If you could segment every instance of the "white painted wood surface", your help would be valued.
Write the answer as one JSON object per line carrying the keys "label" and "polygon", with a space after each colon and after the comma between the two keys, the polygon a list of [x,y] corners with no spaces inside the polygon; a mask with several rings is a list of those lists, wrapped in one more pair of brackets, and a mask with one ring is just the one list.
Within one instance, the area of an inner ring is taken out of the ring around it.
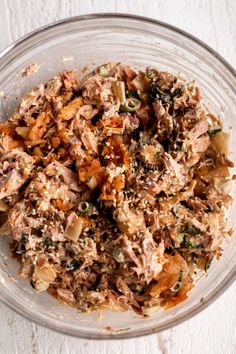
{"label": "white painted wood surface", "polygon": [[[218,300],[204,311],[192,319],[180,325],[161,334],[132,340],[106,342],[82,340],[55,333],[32,323],[22,318],[0,303],[0,354],[11,354],[15,353],[24,354],[72,354],[76,353],[87,354],[111,354],[180,354],[232,354],[236,353],[236,284],[234,284]],[[230,0],[81,0],[0,0],[0,50],[4,49],[9,44],[31,30],[59,19],[81,14],[97,12],[122,12],[142,15],[155,18],[177,26],[193,34],[207,43],[225,57],[232,65],[236,67],[236,0]]]}

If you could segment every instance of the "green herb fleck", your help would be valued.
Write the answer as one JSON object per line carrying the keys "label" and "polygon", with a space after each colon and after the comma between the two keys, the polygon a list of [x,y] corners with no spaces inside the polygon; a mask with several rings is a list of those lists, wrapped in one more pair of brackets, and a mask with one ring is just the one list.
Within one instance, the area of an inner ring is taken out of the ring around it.
{"label": "green herb fleck", "polygon": [[87,245],[87,240],[85,239],[80,239],[79,242],[84,245]]}
{"label": "green herb fleck", "polygon": [[211,130],[206,131],[208,132],[207,133],[210,137],[222,131],[222,129],[220,128],[215,128]]}
{"label": "green herb fleck", "polygon": [[189,224],[185,225],[185,226],[181,228],[181,232],[186,234],[186,233],[190,235],[195,235],[193,236],[200,234],[201,232],[201,230],[193,225]]}
{"label": "green herb fleck", "polygon": [[169,92],[171,91],[166,92],[160,89],[156,82],[154,82],[150,85],[149,94],[149,98],[151,103],[155,101],[161,100],[163,105],[165,105],[169,104],[170,106],[173,105],[173,101],[174,97],[179,97],[182,95],[183,91],[184,90],[180,87],[177,87],[174,92]]}
{"label": "green herb fleck", "polygon": [[17,248],[16,251],[17,254],[22,255],[26,250],[26,243],[28,239],[28,234],[22,233],[21,238],[20,240]]}
{"label": "green herb fleck", "polygon": [[53,240],[50,238],[49,237],[45,238],[42,242],[42,245],[45,250],[49,250],[49,249],[53,248],[54,244]]}
{"label": "green herb fleck", "polygon": [[80,265],[78,261],[77,260],[73,260],[69,263],[68,268],[68,269],[74,271],[78,269],[79,269]]}
{"label": "green herb fleck", "polygon": [[79,270],[80,264],[77,260],[76,260],[74,259],[69,262],[65,262],[64,260],[63,264],[64,262],[63,266],[67,269],[65,270],[76,271],[78,268]]}
{"label": "green herb fleck", "polygon": [[178,98],[182,96],[183,92],[183,88],[182,87],[178,87],[174,90],[173,95],[173,96]]}
{"label": "green herb fleck", "polygon": [[173,102],[172,97],[170,92],[165,92],[159,88],[157,84],[154,82],[150,85],[149,94],[149,98],[151,103],[155,101],[161,100],[163,105],[167,104],[172,104]]}
{"label": "green herb fleck", "polygon": [[181,247],[187,248],[190,249],[203,249],[204,247],[202,243],[198,244],[189,240],[187,236],[185,234],[183,242],[181,243]]}

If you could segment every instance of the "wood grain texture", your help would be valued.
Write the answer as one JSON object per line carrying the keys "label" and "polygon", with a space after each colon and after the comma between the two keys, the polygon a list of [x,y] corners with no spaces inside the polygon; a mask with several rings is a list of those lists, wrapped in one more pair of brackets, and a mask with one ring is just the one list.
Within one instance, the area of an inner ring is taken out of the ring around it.
{"label": "wood grain texture", "polygon": [[[0,303],[0,311],[1,317],[0,326],[0,354],[73,354],[77,353],[88,354],[108,354],[112,353],[119,354],[180,354],[197,354],[201,353],[208,354],[236,354],[236,284],[233,284],[217,301],[200,314],[188,321],[176,327],[161,334],[132,340],[104,342],[81,340],[61,335],[41,327],[22,318]],[[232,65],[236,68],[236,0],[110,0],[52,0],[48,1],[42,0],[1,0],[0,25],[0,50],[4,49],[9,44],[23,35],[39,27],[54,21],[71,16],[88,13],[101,12],[122,12],[136,14],[155,18],[177,26],[191,33],[207,43],[225,57]]]}

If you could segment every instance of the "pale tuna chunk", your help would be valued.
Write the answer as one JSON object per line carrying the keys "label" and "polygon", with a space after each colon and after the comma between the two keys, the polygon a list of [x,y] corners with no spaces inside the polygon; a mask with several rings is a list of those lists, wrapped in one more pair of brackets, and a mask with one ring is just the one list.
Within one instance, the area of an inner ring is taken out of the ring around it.
{"label": "pale tuna chunk", "polygon": [[7,197],[17,192],[24,184],[28,179],[33,167],[34,159],[26,153],[19,149],[15,149],[2,156],[1,161],[2,171],[2,175],[0,178],[0,199]]}
{"label": "pale tuna chunk", "polygon": [[128,203],[124,202],[123,206],[116,209],[114,213],[114,217],[120,230],[128,234],[133,234],[145,228],[145,224],[143,212],[139,211],[129,208]]}
{"label": "pale tuna chunk", "polygon": [[22,174],[15,170],[13,170],[8,173],[8,174],[1,177],[0,180],[0,199],[2,199],[11,195],[17,192],[18,192],[19,188],[26,182],[27,178],[25,178]]}

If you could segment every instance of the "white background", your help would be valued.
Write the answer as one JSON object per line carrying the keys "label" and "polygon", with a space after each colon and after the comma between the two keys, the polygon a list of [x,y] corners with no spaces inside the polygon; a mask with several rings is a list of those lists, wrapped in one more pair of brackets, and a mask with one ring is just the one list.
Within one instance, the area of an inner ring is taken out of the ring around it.
{"label": "white background", "polygon": [[[234,284],[216,302],[194,318],[174,328],[160,334],[132,340],[106,342],[81,340],[55,333],[32,323],[22,318],[0,303],[0,354],[69,354],[79,353],[84,354],[121,354],[180,354],[236,354],[236,284]],[[41,26],[66,17],[93,12],[121,12],[142,15],[164,21],[177,26],[189,32],[204,41],[216,50],[236,68],[236,0],[230,0],[81,0],[0,0],[0,51],[23,35]]]}

